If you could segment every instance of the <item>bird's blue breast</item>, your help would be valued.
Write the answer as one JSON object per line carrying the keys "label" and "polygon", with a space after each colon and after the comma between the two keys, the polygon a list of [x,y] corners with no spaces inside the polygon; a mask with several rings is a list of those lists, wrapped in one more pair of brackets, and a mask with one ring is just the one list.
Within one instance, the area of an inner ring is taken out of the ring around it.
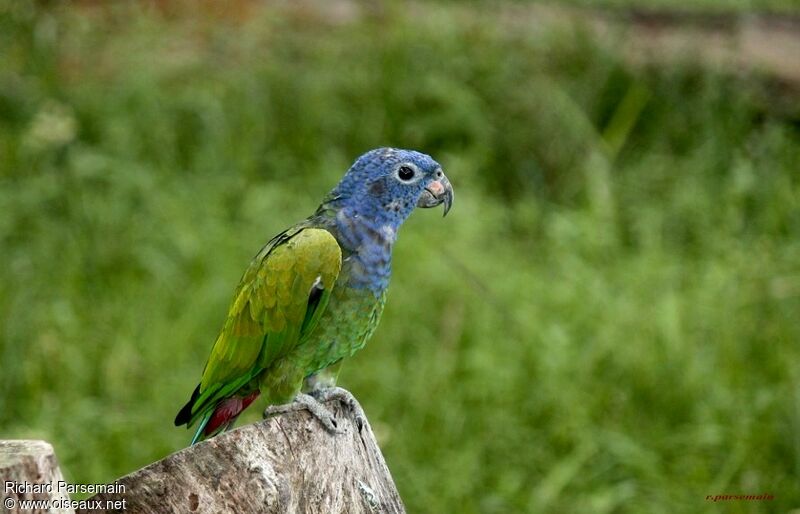
{"label": "bird's blue breast", "polygon": [[396,236],[396,228],[390,224],[382,224],[354,214],[349,214],[345,211],[340,211],[336,217],[337,238],[345,253],[342,276],[346,277],[346,286],[358,289],[369,289],[378,297],[387,289],[391,274],[391,259],[392,249]]}

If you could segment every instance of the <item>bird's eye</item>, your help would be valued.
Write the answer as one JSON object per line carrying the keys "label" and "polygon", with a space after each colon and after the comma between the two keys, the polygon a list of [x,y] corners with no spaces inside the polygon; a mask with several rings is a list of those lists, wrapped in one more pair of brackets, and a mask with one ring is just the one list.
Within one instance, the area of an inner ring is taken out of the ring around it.
{"label": "bird's eye", "polygon": [[404,181],[409,181],[414,177],[415,173],[414,169],[408,166],[401,166],[398,170],[397,174],[400,179]]}

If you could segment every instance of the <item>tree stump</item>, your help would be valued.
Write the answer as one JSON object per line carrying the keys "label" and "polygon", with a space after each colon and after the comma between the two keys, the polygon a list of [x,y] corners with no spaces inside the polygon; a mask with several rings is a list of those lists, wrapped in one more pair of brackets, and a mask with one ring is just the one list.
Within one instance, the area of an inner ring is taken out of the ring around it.
{"label": "tree stump", "polygon": [[[52,446],[45,441],[18,440],[0,441],[0,498],[2,498],[2,512],[19,513],[42,513],[46,512],[66,514],[75,513],[69,505],[69,496],[63,490],[65,483]],[[38,503],[24,504],[29,501]],[[48,500],[52,503],[45,504]]]}
{"label": "tree stump", "polygon": [[215,513],[220,512],[253,513],[404,513],[404,507],[361,407],[356,403],[351,406],[335,399],[325,403],[336,417],[341,434],[330,434],[305,410],[294,411],[231,431],[175,453],[159,461],[119,479],[114,483],[124,486],[124,492],[97,494],[91,500],[125,500],[124,512],[129,514],[174,512],[179,513]]}

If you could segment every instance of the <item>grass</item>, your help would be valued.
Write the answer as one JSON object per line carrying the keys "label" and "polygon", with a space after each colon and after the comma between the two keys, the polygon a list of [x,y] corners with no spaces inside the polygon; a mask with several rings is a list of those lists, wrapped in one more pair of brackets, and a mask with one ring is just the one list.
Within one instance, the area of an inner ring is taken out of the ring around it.
{"label": "grass", "polygon": [[[755,74],[727,75],[691,64],[630,68],[611,44],[595,40],[580,29],[522,33],[491,17],[469,17],[445,4],[428,7],[422,17],[393,5],[342,20],[301,7],[259,8],[242,1],[236,10],[131,7],[31,7],[21,3],[0,7],[0,276],[0,438],[43,438],[54,444],[68,480],[79,483],[107,482],[184,446],[191,434],[172,427],[172,419],[196,382],[239,275],[258,248],[274,233],[310,213],[355,157],[371,147],[390,145],[425,150],[441,161],[457,192],[456,205],[444,221],[436,212],[417,212],[400,233],[387,311],[373,341],[345,366],[340,382],[362,400],[409,512],[709,512],[785,512],[800,505],[800,237],[800,113],[794,100],[779,102],[774,83]],[[776,500],[712,505],[705,495],[767,492]]]}

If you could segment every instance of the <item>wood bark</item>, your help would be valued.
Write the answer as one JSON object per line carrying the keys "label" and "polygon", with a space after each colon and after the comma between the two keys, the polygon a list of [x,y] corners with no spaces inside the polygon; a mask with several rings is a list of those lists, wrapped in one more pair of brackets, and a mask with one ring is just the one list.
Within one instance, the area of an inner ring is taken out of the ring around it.
{"label": "wood bark", "polygon": [[[69,495],[62,491],[65,483],[52,447],[48,442],[31,440],[0,440],[0,498],[2,498],[2,512],[31,514],[48,512],[53,513],[70,514],[75,512],[67,503]],[[28,508],[20,502],[54,500],[66,503],[66,508],[45,508],[41,504],[36,508]]]}
{"label": "wood bark", "polygon": [[357,402],[351,406],[338,400],[332,400],[324,404],[336,417],[341,433],[329,433],[305,410],[294,411],[234,430],[180,451],[115,481],[126,489],[120,494],[103,493],[90,498],[94,500],[125,500],[125,509],[111,512],[142,513],[222,513],[404,513],[404,508],[366,417]]}

